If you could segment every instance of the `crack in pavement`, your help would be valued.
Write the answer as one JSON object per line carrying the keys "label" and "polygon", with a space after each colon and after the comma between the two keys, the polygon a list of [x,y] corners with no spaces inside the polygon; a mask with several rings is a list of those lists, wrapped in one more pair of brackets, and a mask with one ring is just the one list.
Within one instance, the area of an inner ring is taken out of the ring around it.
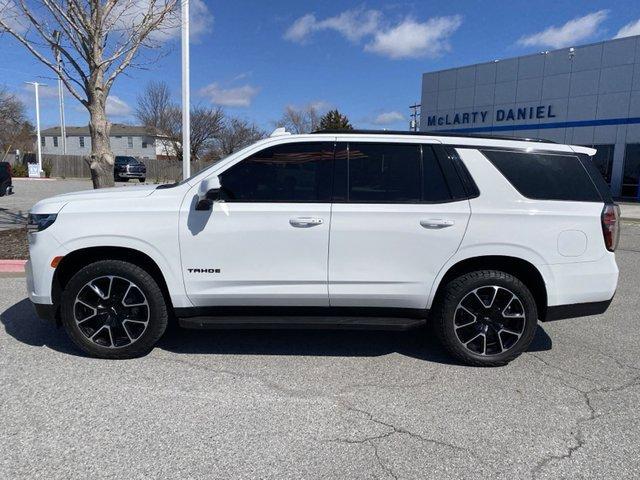
{"label": "crack in pavement", "polygon": [[[615,387],[601,387],[595,388],[585,391],[571,385],[567,384],[563,378],[555,376],[545,375],[550,378],[557,380],[564,386],[580,394],[588,410],[588,415],[578,418],[575,423],[576,431],[570,433],[577,444],[568,447],[565,453],[558,455],[550,455],[543,458],[531,469],[530,473],[532,479],[536,479],[543,469],[552,463],[569,459],[586,444],[586,440],[584,432],[584,426],[588,423],[593,421],[605,415],[606,414],[598,414],[592,402],[591,396],[595,394],[619,392],[632,387],[640,385],[640,375],[636,376],[630,380],[622,384]],[[549,363],[535,355],[528,353],[532,357],[536,358],[546,365],[550,367],[593,382],[594,381],[580,375],[575,374],[562,368]],[[621,363],[616,360],[616,364],[622,368],[632,369],[638,371],[639,369]]]}
{"label": "crack in pavement", "polygon": [[387,431],[378,435],[364,437],[359,439],[341,438],[330,439],[325,441],[350,444],[366,444],[372,447],[377,462],[383,470],[396,480],[400,477],[385,463],[379,452],[376,441],[396,435],[407,435],[422,442],[442,447],[469,454],[477,458],[477,454],[469,449],[461,447],[445,441],[425,437],[419,434],[387,422],[375,418],[371,412],[355,407],[339,397],[336,397],[337,402],[348,411],[354,412],[358,414],[364,415],[367,420],[381,426],[385,427]]}

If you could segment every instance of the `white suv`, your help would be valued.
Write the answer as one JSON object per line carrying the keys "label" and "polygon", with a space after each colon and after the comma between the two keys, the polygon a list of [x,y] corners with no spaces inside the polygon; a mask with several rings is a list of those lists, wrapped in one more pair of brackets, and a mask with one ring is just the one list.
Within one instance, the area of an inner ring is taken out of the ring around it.
{"label": "white suv", "polygon": [[271,136],[232,155],[181,183],[88,191],[57,196],[37,203],[29,213],[30,261],[27,267],[28,293],[40,316],[61,322],[74,342],[89,355],[107,358],[129,358],[147,353],[163,334],[170,318],[189,328],[295,326],[408,329],[431,321],[446,350],[468,364],[486,366],[503,365],[528,348],[539,321],[603,313],[617,290],[618,270],[613,252],[619,237],[619,211],[592,160],[594,149],[529,140],[363,131],[291,135],[279,129]]}

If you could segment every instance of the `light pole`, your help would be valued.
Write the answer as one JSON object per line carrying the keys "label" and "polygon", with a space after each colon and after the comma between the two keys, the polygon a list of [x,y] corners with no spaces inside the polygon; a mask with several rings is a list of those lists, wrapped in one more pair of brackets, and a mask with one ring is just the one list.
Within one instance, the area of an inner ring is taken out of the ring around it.
{"label": "light pole", "polygon": [[410,130],[416,132],[417,132],[419,128],[418,121],[420,117],[420,114],[419,109],[421,108],[421,104],[420,104],[416,102],[416,103],[408,107],[412,109],[410,125]]}
{"label": "light pole", "polygon": [[189,80],[190,76],[189,71],[189,0],[181,0],[181,23],[182,27],[181,34],[182,60],[182,150],[183,172],[183,179],[190,177],[190,89]]}
{"label": "light pole", "polygon": [[41,142],[40,123],[39,100],[39,86],[47,84],[41,84],[37,82],[24,82],[34,86],[35,93],[36,115],[37,144],[37,150],[38,170],[37,177],[41,176],[42,170],[42,161]]}
{"label": "light pole", "polygon": [[[58,88],[59,106],[59,110],[61,129],[61,136],[63,153],[65,156],[67,152],[66,137],[65,115],[64,108],[64,98],[62,78],[62,72],[60,52],[58,48],[54,47],[54,51],[58,69]],[[58,45],[60,41],[60,32],[56,30],[52,33],[56,41],[56,45]]]}

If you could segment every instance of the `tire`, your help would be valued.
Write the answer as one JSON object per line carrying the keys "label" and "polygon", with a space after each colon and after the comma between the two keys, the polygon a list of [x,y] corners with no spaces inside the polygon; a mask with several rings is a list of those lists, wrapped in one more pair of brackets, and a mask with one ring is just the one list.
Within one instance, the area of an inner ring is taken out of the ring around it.
{"label": "tire", "polygon": [[168,311],[162,291],[150,274],[138,266],[119,260],[104,260],[87,265],[75,274],[67,284],[61,298],[61,313],[62,323],[71,340],[82,350],[93,357],[113,359],[124,359],[140,357],[150,352],[166,330],[168,319]]}
{"label": "tire", "polygon": [[535,299],[529,290],[519,279],[503,271],[484,270],[467,273],[448,282],[434,308],[433,321],[436,335],[446,350],[457,359],[468,365],[484,367],[492,367],[505,365],[517,357],[527,349],[534,337],[537,326],[537,309]]}
{"label": "tire", "polygon": [[144,183],[146,180],[146,178],[140,178],[138,179],[140,183]]}

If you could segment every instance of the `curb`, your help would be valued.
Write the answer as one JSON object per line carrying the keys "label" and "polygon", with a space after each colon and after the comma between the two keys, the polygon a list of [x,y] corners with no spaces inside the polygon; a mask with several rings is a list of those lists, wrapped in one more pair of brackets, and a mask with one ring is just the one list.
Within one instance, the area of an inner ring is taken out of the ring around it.
{"label": "curb", "polygon": [[12,180],[15,181],[57,181],[57,178],[53,178],[35,177],[13,177]]}
{"label": "curb", "polygon": [[25,273],[25,268],[26,260],[0,260],[0,273]]}

